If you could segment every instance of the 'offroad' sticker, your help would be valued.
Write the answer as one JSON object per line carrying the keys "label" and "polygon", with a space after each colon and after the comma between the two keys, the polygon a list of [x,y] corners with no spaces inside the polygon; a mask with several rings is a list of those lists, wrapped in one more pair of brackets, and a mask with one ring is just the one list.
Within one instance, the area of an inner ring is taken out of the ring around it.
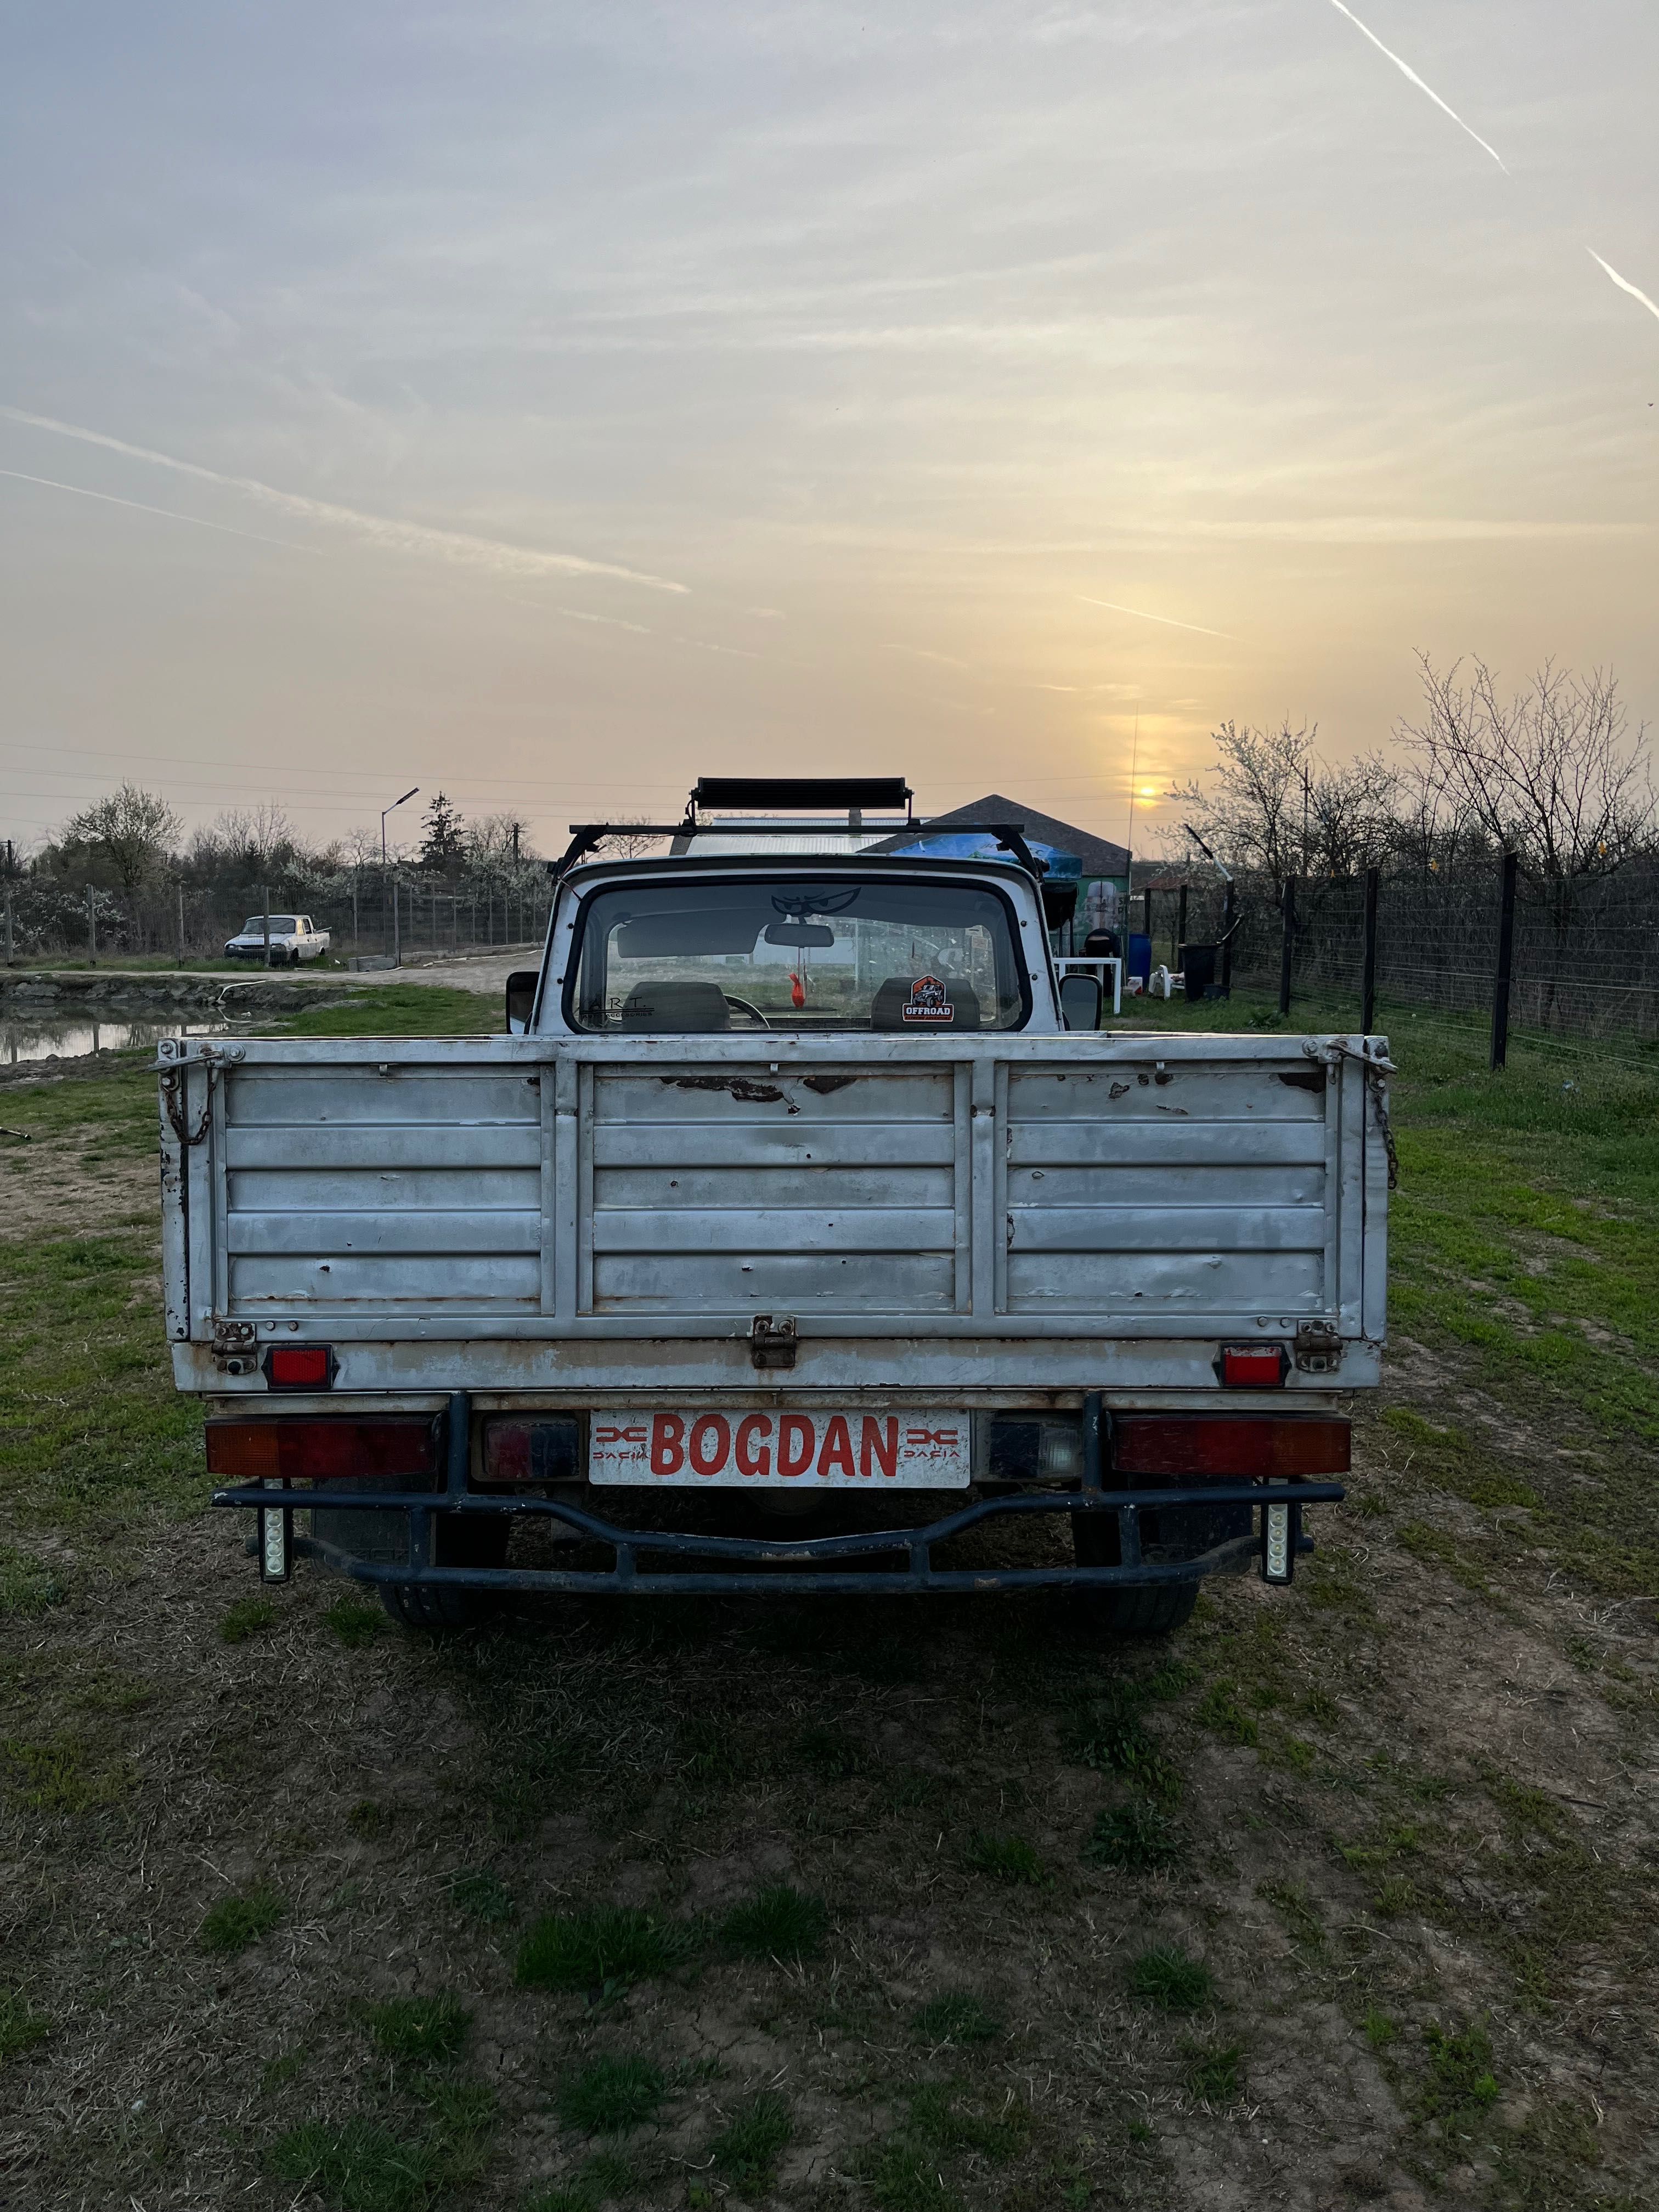
{"label": "'offroad' sticker", "polygon": [[913,981],[909,1000],[902,1006],[902,1019],[906,1022],[946,1024],[954,1021],[954,1009],[949,1000],[946,986],[934,975],[924,975]]}

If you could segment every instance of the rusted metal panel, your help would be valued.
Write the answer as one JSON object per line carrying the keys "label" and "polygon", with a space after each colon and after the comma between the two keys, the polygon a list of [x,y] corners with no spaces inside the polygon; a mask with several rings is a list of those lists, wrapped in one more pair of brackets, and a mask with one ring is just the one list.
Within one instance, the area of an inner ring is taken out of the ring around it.
{"label": "rusted metal panel", "polygon": [[480,1257],[456,1255],[237,1255],[230,1264],[230,1303],[236,1315],[309,1313],[322,1317],[356,1308],[386,1315],[396,1323],[405,1312],[472,1314],[516,1309],[533,1315],[539,1306],[540,1270],[538,1256],[532,1253]]}

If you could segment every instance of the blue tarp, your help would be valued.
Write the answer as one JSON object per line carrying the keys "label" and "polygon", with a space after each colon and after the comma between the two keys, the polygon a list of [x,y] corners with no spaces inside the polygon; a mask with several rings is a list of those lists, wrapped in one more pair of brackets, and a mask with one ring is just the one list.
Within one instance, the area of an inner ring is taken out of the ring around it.
{"label": "blue tarp", "polygon": [[[995,838],[983,832],[969,831],[923,839],[910,846],[896,849],[902,854],[946,858],[986,857],[1007,859],[1013,856],[998,845]],[[1079,857],[1031,839],[1025,841],[1033,857],[1046,864],[1049,878],[1057,880],[1080,880],[1081,863]]]}

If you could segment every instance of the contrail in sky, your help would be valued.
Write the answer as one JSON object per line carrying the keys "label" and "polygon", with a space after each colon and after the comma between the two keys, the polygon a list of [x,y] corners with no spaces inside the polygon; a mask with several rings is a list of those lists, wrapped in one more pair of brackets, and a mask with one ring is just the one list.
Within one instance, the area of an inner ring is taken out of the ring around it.
{"label": "contrail in sky", "polygon": [[1403,59],[1383,44],[1341,0],[1330,0],[1333,4],[1392,63],[1487,153],[1507,175],[1510,173],[1497,150],[1470,127]]}
{"label": "contrail in sky", "polygon": [[271,539],[261,534],[240,530],[233,526],[88,489],[8,469],[0,469],[0,477],[72,493],[80,496],[228,534],[288,550],[311,553],[314,549],[289,541]]}
{"label": "contrail in sky", "polygon": [[1619,288],[1637,300],[1654,315],[1659,319],[1659,306],[1644,292],[1623,276],[1591,248],[1585,250]]}
{"label": "contrail in sky", "polygon": [[396,551],[422,553],[502,574],[576,574],[604,577],[682,595],[689,590],[683,584],[621,566],[569,555],[547,552],[416,523],[370,515],[344,507],[280,490],[255,479],[225,474],[81,427],[0,404],[0,417],[165,468],[220,487],[236,490],[302,520],[346,527],[361,538]]}
{"label": "contrail in sky", "polygon": [[1113,603],[1103,601],[1085,595],[1077,595],[1082,603],[1108,609],[1158,623],[1232,641],[1237,641],[1231,634],[1221,632]]}

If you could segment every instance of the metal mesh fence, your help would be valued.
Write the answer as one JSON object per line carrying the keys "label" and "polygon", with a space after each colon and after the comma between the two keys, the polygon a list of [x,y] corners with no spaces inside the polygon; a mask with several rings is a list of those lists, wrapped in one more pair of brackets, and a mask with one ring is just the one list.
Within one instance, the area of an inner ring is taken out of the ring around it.
{"label": "metal mesh fence", "polygon": [[59,957],[165,957],[187,960],[222,957],[226,943],[251,921],[257,932],[266,911],[274,917],[302,915],[331,936],[331,960],[390,956],[396,949],[404,957],[538,943],[544,935],[551,903],[550,886],[540,869],[454,883],[405,871],[369,867],[314,881],[194,885],[173,881],[130,890],[70,888],[30,876],[6,886],[5,956],[10,961]]}
{"label": "metal mesh fence", "polygon": [[[1659,1049],[1659,864],[1642,860],[1601,878],[1558,886],[1516,877],[1507,1005],[1509,1028],[1536,1042],[1644,1060]],[[1488,1024],[1498,998],[1504,867],[1497,860],[1453,872],[1381,873],[1376,895],[1375,988],[1379,1008],[1393,1005]],[[1350,1020],[1360,1018],[1365,957],[1365,878],[1357,876],[1296,882],[1289,966],[1290,1000],[1351,1007]],[[1235,890],[1237,927],[1231,942],[1231,981],[1255,990],[1279,991],[1287,927],[1281,896],[1271,880],[1240,878]],[[1186,887],[1186,941],[1213,942],[1224,933],[1224,889],[1218,882]],[[1182,902],[1178,889],[1156,887],[1150,895],[1152,958],[1176,967]],[[1147,894],[1135,893],[1133,927],[1147,928]]]}

